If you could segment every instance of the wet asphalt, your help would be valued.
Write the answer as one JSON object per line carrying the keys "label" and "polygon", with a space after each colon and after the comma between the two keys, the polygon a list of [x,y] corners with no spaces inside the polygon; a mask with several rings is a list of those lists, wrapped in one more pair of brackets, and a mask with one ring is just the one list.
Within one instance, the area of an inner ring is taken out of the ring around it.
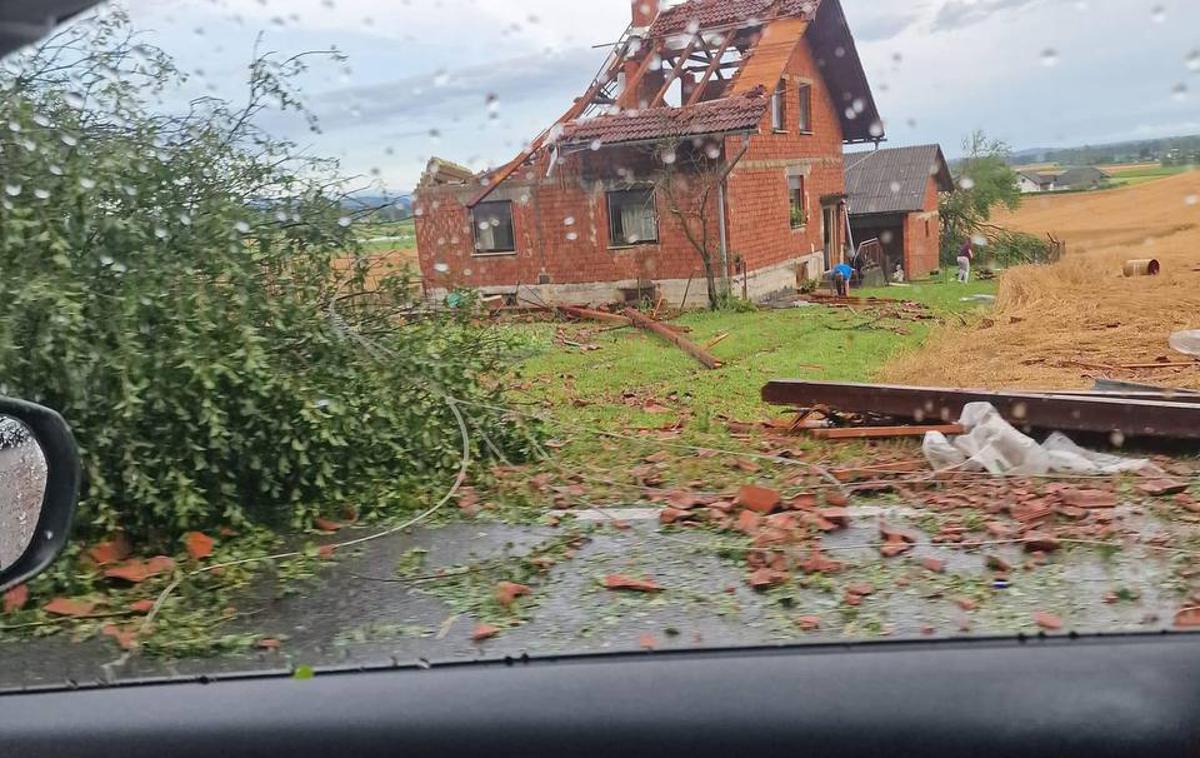
{"label": "wet asphalt", "polygon": [[[431,584],[396,581],[398,564],[414,547],[426,550],[422,572],[519,557],[574,528],[570,519],[559,526],[516,526],[480,521],[419,529],[370,543],[284,593],[266,577],[238,603],[239,610],[252,609],[252,617],[231,623],[228,632],[251,631],[281,640],[280,649],[173,661],[137,653],[125,655],[108,639],[74,641],[64,635],[4,644],[0,688],[50,686],[225,673],[284,671],[301,666],[319,668],[440,663],[494,658],[657,649],[713,648],[854,640],[1039,633],[1033,614],[1047,611],[1064,619],[1063,632],[1150,631],[1170,627],[1181,589],[1169,555],[1135,540],[1116,552],[1071,546],[1049,556],[1047,564],[1026,570],[1020,545],[987,549],[1018,566],[1005,586],[994,583],[982,550],[968,551],[931,544],[924,533],[909,555],[884,560],[870,544],[878,542],[878,520],[912,528],[921,512],[896,506],[853,508],[851,528],[824,537],[828,556],[847,563],[846,572],[802,586],[795,583],[760,594],[747,586],[744,562],[722,556],[728,539],[712,533],[660,527],[653,509],[616,509],[582,516],[591,527],[587,542],[533,585],[533,597],[520,602],[527,621],[480,643],[471,639],[479,620],[438,596]],[[1200,526],[1159,521],[1132,508],[1119,508],[1119,519],[1145,537],[1170,530],[1177,540]],[[653,578],[665,591],[653,594],[608,591],[601,586],[604,576],[615,573]],[[867,584],[876,591],[855,607],[845,604],[845,588]],[[946,572],[937,575],[919,565],[924,556],[946,559]],[[805,632],[796,620],[818,616],[821,628]],[[959,604],[962,597],[975,598],[978,607],[967,612]],[[626,530],[612,527],[613,517],[629,522]]]}

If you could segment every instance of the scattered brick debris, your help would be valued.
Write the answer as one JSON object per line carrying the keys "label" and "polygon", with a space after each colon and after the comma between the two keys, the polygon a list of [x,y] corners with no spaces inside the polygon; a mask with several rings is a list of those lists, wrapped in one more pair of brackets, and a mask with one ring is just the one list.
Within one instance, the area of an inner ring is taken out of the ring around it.
{"label": "scattered brick debris", "polygon": [[508,581],[502,581],[497,584],[496,591],[496,596],[497,600],[503,607],[507,608],[511,606],[518,597],[530,595],[533,591],[529,586]]}
{"label": "scattered brick debris", "polygon": [[816,631],[821,627],[822,621],[819,616],[808,615],[797,618],[795,622],[796,626],[803,631],[807,632]]}
{"label": "scattered brick debris", "polygon": [[496,636],[500,632],[499,628],[491,625],[483,624],[479,624],[474,628],[471,639],[475,642],[481,642]]}
{"label": "scattered brick debris", "polygon": [[624,575],[614,574],[606,576],[603,583],[605,588],[611,590],[620,590],[651,593],[663,591],[663,588],[651,579],[638,579]]}
{"label": "scattered brick debris", "polygon": [[843,508],[849,506],[849,497],[845,494],[840,492],[832,491],[826,494],[826,503],[830,506],[838,508]]}
{"label": "scattered brick debris", "polygon": [[166,556],[157,556],[144,561],[138,560],[131,560],[105,570],[104,576],[111,578],[121,579],[133,583],[139,583],[154,576],[173,570],[175,566],[174,560]]}
{"label": "scattered brick debris", "polygon": [[758,569],[751,573],[748,579],[748,583],[754,590],[763,591],[781,585],[788,581],[790,577],[788,573],[784,571],[779,571],[769,567],[764,567]]}
{"label": "scattered brick debris", "polygon": [[926,557],[922,559],[921,564],[925,569],[934,573],[941,574],[945,572],[946,568],[946,560],[933,557]]}
{"label": "scattered brick debris", "polygon": [[975,611],[978,607],[978,603],[974,599],[963,596],[964,597],[958,597],[953,600],[963,611]]}
{"label": "scattered brick debris", "polygon": [[60,597],[52,600],[43,606],[43,610],[52,615],[78,618],[92,614],[97,604],[93,601]]}
{"label": "scattered brick debris", "polygon": [[994,571],[1007,574],[1011,573],[1013,566],[1009,561],[999,556],[990,554],[985,557],[985,563],[988,568]]}
{"label": "scattered brick debris", "polygon": [[24,607],[28,600],[29,593],[27,585],[22,584],[8,590],[3,597],[3,610],[5,614],[12,613]]}
{"label": "scattered brick debris", "polygon": [[821,518],[830,523],[838,529],[847,529],[850,525],[850,514],[848,509],[844,507],[832,507],[821,509],[818,513]]}
{"label": "scattered brick debris", "polygon": [[133,551],[125,534],[119,534],[108,541],[99,543],[88,549],[88,556],[99,566],[110,565],[125,560]]}
{"label": "scattered brick debris", "polygon": [[1190,607],[1182,609],[1175,614],[1174,623],[1176,627],[1187,628],[1200,627],[1200,607]]}
{"label": "scattered brick debris", "polygon": [[1062,629],[1064,625],[1063,621],[1059,616],[1047,612],[1041,611],[1034,614],[1034,621],[1040,627],[1048,631],[1057,631]]}
{"label": "scattered brick debris", "polygon": [[817,495],[813,493],[801,493],[787,502],[787,507],[792,510],[811,510],[816,508],[818,502]]}
{"label": "scattered brick debris", "polygon": [[735,523],[734,528],[748,535],[756,534],[762,525],[762,516],[750,510],[742,510],[739,514]]}
{"label": "scattered brick debris", "polygon": [[754,485],[746,485],[740,489],[735,503],[758,513],[767,514],[774,512],[781,505],[782,501],[780,494],[774,490]]}
{"label": "scattered brick debris", "polygon": [[1187,491],[1189,486],[1187,482],[1169,479],[1154,479],[1137,484],[1135,488],[1139,493],[1154,497],[1161,497],[1175,495],[1183,493]]}
{"label": "scattered brick debris", "polygon": [[1063,501],[1066,505],[1089,509],[1104,508],[1113,508],[1118,504],[1116,493],[1110,491],[1094,489],[1081,489],[1069,488],[1063,490],[1060,494]]}
{"label": "scattered brick debris", "polygon": [[1042,553],[1053,552],[1059,549],[1061,545],[1060,541],[1052,535],[1040,532],[1030,532],[1025,535],[1024,544],[1025,550],[1032,553]]}

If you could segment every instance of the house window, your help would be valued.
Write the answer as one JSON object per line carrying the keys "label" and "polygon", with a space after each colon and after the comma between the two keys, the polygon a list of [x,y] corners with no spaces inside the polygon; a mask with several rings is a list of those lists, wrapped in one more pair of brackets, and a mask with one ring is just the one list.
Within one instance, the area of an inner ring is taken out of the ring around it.
{"label": "house window", "polygon": [[477,253],[498,253],[515,252],[515,238],[513,226],[512,203],[508,201],[479,203],[473,210],[473,221],[475,229],[475,248]]}
{"label": "house window", "polygon": [[658,242],[658,227],[653,188],[637,188],[626,190],[612,191],[607,194],[610,235],[610,246],[615,247]]}
{"label": "house window", "polygon": [[925,235],[927,238],[931,236],[931,229],[929,220],[925,220],[924,224],[925,226]]}
{"label": "house window", "polygon": [[780,131],[785,130],[785,84],[782,79],[777,86],[772,96],[771,103],[771,117],[773,130]]}
{"label": "house window", "polygon": [[800,85],[799,90],[799,108],[798,112],[799,130],[803,133],[812,133],[812,84],[805,83]]}
{"label": "house window", "polygon": [[804,227],[807,223],[807,202],[804,176],[791,176],[788,178],[789,186],[790,208],[790,222],[793,229]]}

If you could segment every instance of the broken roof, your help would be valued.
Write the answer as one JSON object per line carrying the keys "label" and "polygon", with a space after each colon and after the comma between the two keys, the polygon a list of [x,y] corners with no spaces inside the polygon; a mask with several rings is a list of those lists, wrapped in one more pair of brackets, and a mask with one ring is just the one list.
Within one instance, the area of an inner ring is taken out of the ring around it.
{"label": "broken roof", "polygon": [[846,190],[849,197],[849,212],[853,216],[887,213],[904,213],[923,210],[927,183],[932,175],[935,180],[939,191],[953,191],[953,177],[939,145],[928,145],[877,150],[863,153],[852,153],[845,156]]}
{"label": "broken roof", "polygon": [[743,26],[754,26],[778,17],[812,17],[822,0],[691,0],[683,4],[663,11],[651,27],[650,36],[657,37],[717,28],[735,28]]}
{"label": "broken roof", "polygon": [[663,138],[685,138],[756,130],[767,109],[769,101],[763,88],[759,87],[749,92],[726,98],[703,102],[684,108],[666,106],[603,116],[566,125],[559,141],[565,145],[590,145],[598,141],[602,146],[647,141]]}

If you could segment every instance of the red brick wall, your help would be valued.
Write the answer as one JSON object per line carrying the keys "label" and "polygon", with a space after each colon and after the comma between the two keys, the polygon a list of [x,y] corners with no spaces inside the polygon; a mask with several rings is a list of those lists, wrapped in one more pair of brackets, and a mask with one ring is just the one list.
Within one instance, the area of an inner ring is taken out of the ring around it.
{"label": "red brick wall", "polygon": [[[561,160],[548,180],[544,160],[529,171],[518,173],[500,186],[487,200],[511,200],[517,252],[505,255],[474,255],[474,232],[465,203],[477,188],[423,187],[416,192],[416,235],[421,269],[427,288],[475,287],[606,282],[641,279],[684,279],[702,276],[702,262],[659,192],[659,243],[609,249],[607,202],[603,183],[593,179],[584,162],[604,161],[609,179],[615,179],[615,168],[626,162],[619,152],[607,150],[591,156]],[[728,183],[727,212],[730,264],[737,254],[744,256],[750,272],[823,249],[821,196],[844,192],[842,134],[837,110],[806,44],[800,45],[787,67],[785,133],[772,132],[769,112]],[[787,166],[805,166],[809,219],[805,229],[791,229]],[[812,134],[801,134],[798,127],[800,79],[812,82]],[[719,261],[718,222],[715,192],[710,205],[710,247]],[[743,137],[729,137],[725,145],[727,156],[735,156],[744,147]]]}
{"label": "red brick wall", "polygon": [[[843,135],[837,105],[826,87],[806,41],[798,47],[786,69],[784,129],[779,133],[772,131],[770,112],[760,126],[760,134],[752,138],[751,147],[729,178],[728,211],[730,221],[729,240],[731,252],[744,255],[751,270],[775,264],[823,249],[821,196],[844,193]],[[806,184],[808,223],[802,230],[791,229],[788,164],[807,167]],[[801,133],[798,126],[799,88],[802,80],[812,83],[812,134]],[[741,137],[727,140],[727,152],[734,154],[741,146]],[[844,239],[844,232],[839,229],[840,239]]]}
{"label": "red brick wall", "polygon": [[[416,200],[416,234],[421,270],[427,287],[446,288],[608,282],[628,280],[681,279],[704,275],[700,256],[688,240],[678,219],[668,212],[668,203],[660,191],[656,197],[659,242],[610,248],[606,184],[584,178],[579,162],[565,161],[557,165],[553,177],[535,184],[529,177],[546,175],[544,166],[506,181],[486,201],[512,201],[516,253],[475,255],[473,230],[465,202],[476,188],[435,187],[418,189]],[[709,204],[709,248],[719,250],[715,193]],[[616,153],[606,152],[615,167],[620,161]]]}
{"label": "red brick wall", "polygon": [[938,192],[935,179],[931,177],[928,181],[922,213],[911,213],[906,216],[905,227],[905,264],[907,273],[910,278],[922,278],[939,268],[940,236],[940,219],[938,213]]}

